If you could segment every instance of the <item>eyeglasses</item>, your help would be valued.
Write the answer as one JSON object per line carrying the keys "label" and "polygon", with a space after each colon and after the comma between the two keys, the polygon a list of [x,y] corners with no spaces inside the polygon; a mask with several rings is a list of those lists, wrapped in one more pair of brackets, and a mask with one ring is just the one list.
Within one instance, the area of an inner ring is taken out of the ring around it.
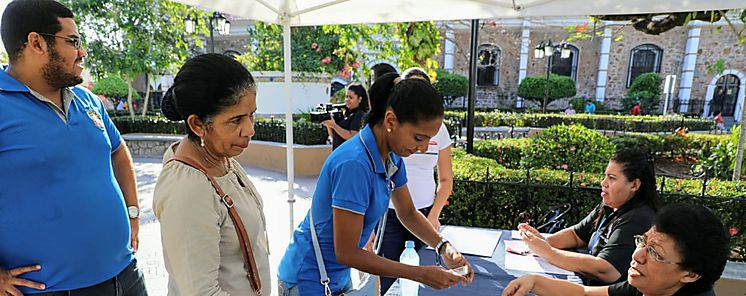
{"label": "eyeglasses", "polygon": [[82,45],[82,38],[80,37],[72,37],[60,36],[52,34],[44,33],[37,33],[40,35],[58,38],[64,39],[64,40],[72,45],[77,49],[80,49]]}
{"label": "eyeglasses", "polygon": [[636,247],[641,248],[645,248],[646,251],[655,261],[666,264],[679,264],[681,263],[676,263],[669,261],[665,259],[651,246],[646,244],[646,236],[644,235],[635,235],[634,238]]}

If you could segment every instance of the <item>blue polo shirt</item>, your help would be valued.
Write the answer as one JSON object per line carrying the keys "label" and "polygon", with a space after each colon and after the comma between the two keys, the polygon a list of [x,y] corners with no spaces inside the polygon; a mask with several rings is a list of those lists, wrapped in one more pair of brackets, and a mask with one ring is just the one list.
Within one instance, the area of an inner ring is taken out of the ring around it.
{"label": "blue polo shirt", "polygon": [[67,121],[63,120],[48,103],[34,97],[27,87],[4,72],[0,70],[0,269],[9,269],[30,265],[41,264],[42,270],[25,274],[20,277],[45,284],[48,288],[43,291],[22,287],[18,288],[25,294],[75,289],[90,286],[108,280],[123,270],[134,258],[129,244],[130,230],[123,196],[114,176],[111,155],[122,143],[120,135],[107,114],[100,99],[82,87],[72,87],[73,97],[66,113]]}
{"label": "blue polo shirt", "polygon": [[[311,207],[322,255],[330,281],[330,289],[336,293],[346,286],[350,278],[350,268],[337,262],[334,250],[332,207],[363,215],[364,223],[358,245],[363,248],[377,223],[387,210],[392,189],[403,187],[407,183],[405,165],[400,157],[390,152],[386,168],[382,160],[371,128],[367,126],[352,140],[348,140],[331,153],[321,170],[318,180]],[[308,214],[296,229],[279,266],[278,278],[292,287],[298,284],[300,295],[323,295],[324,290],[320,282],[320,276],[311,239],[310,220]]]}

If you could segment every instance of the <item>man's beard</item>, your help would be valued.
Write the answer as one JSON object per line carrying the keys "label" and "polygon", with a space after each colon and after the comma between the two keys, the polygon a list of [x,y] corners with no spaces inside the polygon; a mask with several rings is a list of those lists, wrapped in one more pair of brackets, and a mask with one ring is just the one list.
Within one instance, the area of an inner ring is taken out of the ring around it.
{"label": "man's beard", "polygon": [[55,88],[59,88],[59,89],[77,85],[83,82],[83,78],[82,77],[65,71],[63,61],[59,53],[55,50],[53,46],[49,46],[49,62],[43,66],[42,71],[43,77],[47,84]]}

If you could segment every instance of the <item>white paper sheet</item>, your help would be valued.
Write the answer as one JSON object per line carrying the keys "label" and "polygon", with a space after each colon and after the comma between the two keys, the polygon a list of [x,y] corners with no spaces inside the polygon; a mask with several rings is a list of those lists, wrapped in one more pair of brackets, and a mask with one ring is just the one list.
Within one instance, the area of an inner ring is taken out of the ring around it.
{"label": "white paper sheet", "polygon": [[[544,258],[538,257],[530,254],[526,255],[520,255],[507,252],[505,254],[505,268],[508,269],[525,271],[539,273],[561,274],[566,275],[573,275],[574,273],[560,268],[547,262]],[[517,250],[528,249],[524,242],[520,241],[505,241],[505,243],[511,244],[511,247]]]}
{"label": "white paper sheet", "polygon": [[498,230],[481,229],[466,227],[447,225],[449,226],[442,226],[440,231],[441,235],[452,243],[460,253],[486,257],[491,257],[500,239],[502,232]]}
{"label": "white paper sheet", "polygon": [[[522,238],[519,231],[517,230],[512,230],[511,233],[511,239],[515,240],[519,240],[522,239]],[[551,234],[545,233],[541,233],[542,236],[546,238],[546,237],[550,235]]]}

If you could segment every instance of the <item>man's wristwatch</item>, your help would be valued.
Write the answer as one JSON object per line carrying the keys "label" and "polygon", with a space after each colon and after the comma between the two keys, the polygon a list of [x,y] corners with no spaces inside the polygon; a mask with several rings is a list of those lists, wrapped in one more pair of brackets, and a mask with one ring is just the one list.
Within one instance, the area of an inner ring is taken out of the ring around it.
{"label": "man's wristwatch", "polygon": [[140,214],[140,209],[136,206],[130,206],[128,207],[127,208],[128,214],[130,219],[135,219],[139,218]]}
{"label": "man's wristwatch", "polygon": [[444,266],[443,265],[441,262],[441,250],[445,245],[446,244],[450,244],[450,242],[444,238],[437,244],[435,248],[436,254],[436,264],[440,266]]}

